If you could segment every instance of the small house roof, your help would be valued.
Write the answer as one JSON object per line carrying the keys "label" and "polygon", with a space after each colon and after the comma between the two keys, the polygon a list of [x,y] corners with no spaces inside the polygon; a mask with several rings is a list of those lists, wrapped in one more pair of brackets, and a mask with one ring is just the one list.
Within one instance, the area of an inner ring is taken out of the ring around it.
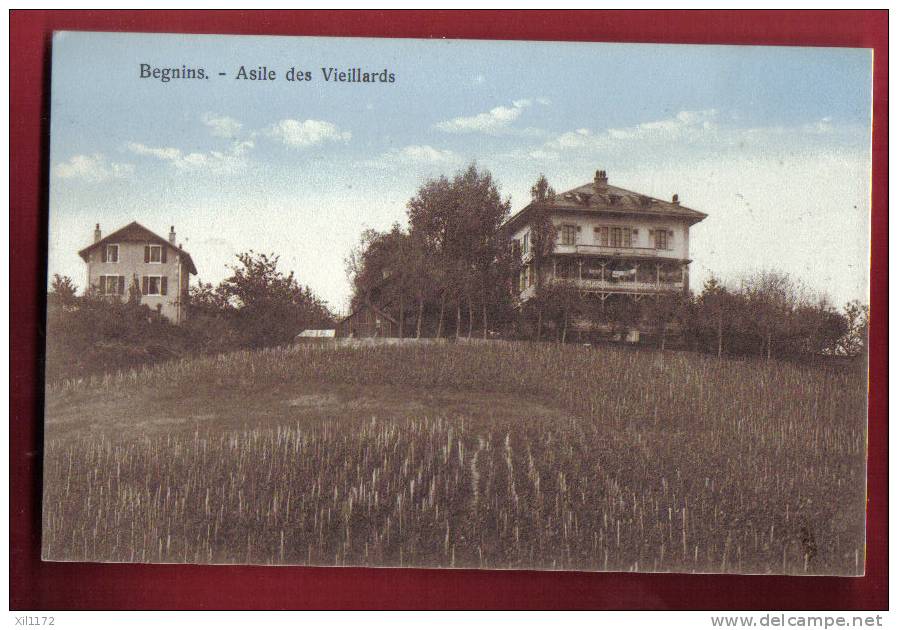
{"label": "small house roof", "polygon": [[706,214],[682,205],[675,199],[669,202],[636,192],[609,185],[605,182],[591,182],[556,195],[542,202],[532,202],[510,218],[505,224],[505,228],[512,228],[521,222],[532,209],[539,207],[550,211],[592,214],[670,218],[681,218],[692,224],[699,222],[706,218]]}
{"label": "small house roof", "polygon": [[152,242],[171,247],[182,257],[182,261],[186,264],[188,272],[194,275],[198,273],[189,253],[134,221],[127,225],[109,234],[105,237],[79,251],[79,256],[87,262],[89,253],[95,249],[109,243],[124,242]]}

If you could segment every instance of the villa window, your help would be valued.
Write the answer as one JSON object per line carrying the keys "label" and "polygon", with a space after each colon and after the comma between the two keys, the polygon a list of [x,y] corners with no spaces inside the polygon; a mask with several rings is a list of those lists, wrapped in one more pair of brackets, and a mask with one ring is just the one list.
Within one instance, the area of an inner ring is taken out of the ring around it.
{"label": "villa window", "polygon": [[655,246],[656,249],[665,250],[669,249],[668,231],[666,228],[654,230],[654,234]]}
{"label": "villa window", "polygon": [[530,233],[528,232],[523,235],[522,244],[522,254],[526,256],[529,252],[530,244]]}
{"label": "villa window", "polygon": [[632,228],[626,227],[622,228],[618,227],[611,228],[611,246],[617,248],[627,248],[631,247]]}
{"label": "villa window", "polygon": [[594,227],[594,240],[596,244],[605,247],[609,246],[609,228],[606,226],[599,227]]}
{"label": "villa window", "polygon": [[562,245],[575,245],[577,242],[577,226],[573,225],[562,225]]}

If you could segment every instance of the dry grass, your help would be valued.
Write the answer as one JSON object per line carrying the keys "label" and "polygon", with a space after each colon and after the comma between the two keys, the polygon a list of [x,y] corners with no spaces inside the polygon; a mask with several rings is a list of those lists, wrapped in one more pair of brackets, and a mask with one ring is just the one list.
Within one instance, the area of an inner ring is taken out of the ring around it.
{"label": "dry grass", "polygon": [[[650,571],[853,574],[864,571],[865,384],[862,375],[777,363],[746,363],[686,354],[668,354],[661,369],[653,353],[522,344],[451,345],[346,349],[294,348],[201,358],[49,387],[44,509],[44,557],[54,559],[165,562],[230,562]],[[233,418],[228,423],[198,415],[187,424],[116,434],[100,426],[54,435],[54,413],[77,414],[108,391],[119,392],[102,412],[119,420],[142,417],[148,392],[203,412],[227,391]],[[334,388],[376,398],[379,392],[456,392],[479,402],[466,408],[417,407],[319,406],[315,412],[299,403],[271,407],[272,392],[291,400],[310,388],[322,393]],[[496,406],[509,399],[538,402],[561,412],[526,414],[526,403],[509,415]]]}

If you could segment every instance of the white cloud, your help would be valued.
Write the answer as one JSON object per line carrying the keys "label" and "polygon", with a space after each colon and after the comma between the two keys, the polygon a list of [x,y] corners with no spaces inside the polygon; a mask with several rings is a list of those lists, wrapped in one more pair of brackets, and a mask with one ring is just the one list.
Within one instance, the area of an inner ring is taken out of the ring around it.
{"label": "white cloud", "polygon": [[782,150],[802,142],[823,142],[826,135],[826,142],[841,142],[859,137],[854,128],[837,126],[829,116],[811,123],[789,127],[751,127],[739,126],[735,117],[724,118],[716,108],[693,111],[682,111],[669,118],[646,122],[627,127],[611,128],[601,131],[582,128],[560,134],[548,141],[540,148],[547,151],[580,151],[597,152],[620,149],[625,146],[630,152],[653,150],[668,152],[680,151],[689,146],[699,146],[704,150],[717,152],[728,149],[746,150],[750,146],[757,150],[768,151],[774,148]]}
{"label": "white cloud", "polygon": [[202,122],[209,128],[212,135],[218,137],[235,138],[242,128],[242,123],[231,117],[208,112],[201,117]]}
{"label": "white cloud", "polygon": [[138,155],[149,155],[164,160],[169,160],[173,161],[181,158],[181,152],[178,148],[164,147],[160,148],[148,146],[142,143],[130,142],[126,145],[129,150]]}
{"label": "white cloud", "polygon": [[714,134],[718,127],[718,112],[714,109],[696,111],[682,111],[670,118],[647,122],[624,128],[610,128],[601,132],[594,132],[587,128],[579,128],[574,131],[563,133],[547,143],[546,147],[557,150],[584,148],[603,149],[622,141],[631,142],[639,141],[648,142],[687,141]]}
{"label": "white cloud", "polygon": [[808,133],[814,133],[823,134],[833,132],[834,128],[831,117],[825,117],[817,121],[803,126],[803,130]]}
{"label": "white cloud", "polygon": [[378,168],[394,168],[405,166],[453,165],[462,162],[462,157],[450,150],[438,149],[428,145],[409,145],[404,147],[391,149],[372,160],[364,161],[362,165]]}
{"label": "white cloud", "polygon": [[558,153],[553,151],[549,151],[541,149],[536,149],[528,152],[528,156],[533,159],[540,160],[556,160],[560,157]]}
{"label": "white cloud", "polygon": [[97,183],[108,181],[115,178],[125,178],[134,173],[134,165],[126,163],[110,162],[102,153],[96,153],[89,155],[80,154],[71,157],[68,161],[56,164],[54,168],[54,174],[60,179],[81,179],[88,182]]}
{"label": "white cloud", "polygon": [[266,130],[267,135],[279,140],[289,147],[304,148],[327,142],[348,142],[351,138],[351,132],[342,130],[336,125],[326,121],[312,120],[312,119],[301,121],[293,119],[284,119],[273,125]]}
{"label": "white cloud", "polygon": [[[513,101],[511,107],[505,106],[497,106],[486,112],[467,117],[463,116],[439,122],[434,126],[439,130],[449,133],[482,133],[491,134],[506,133],[511,131],[511,124],[520,117],[524,109],[532,106],[534,100],[525,98]],[[533,134],[536,130],[528,129],[523,131]],[[537,102],[544,104],[545,99],[537,99]]]}
{"label": "white cloud", "polygon": [[215,173],[234,173],[242,170],[247,166],[246,153],[254,147],[254,140],[233,141],[226,151],[213,150],[206,152],[186,152],[174,147],[154,147],[136,142],[129,142],[126,146],[128,150],[137,155],[148,156],[167,162],[179,170],[184,171],[197,171],[204,170]]}

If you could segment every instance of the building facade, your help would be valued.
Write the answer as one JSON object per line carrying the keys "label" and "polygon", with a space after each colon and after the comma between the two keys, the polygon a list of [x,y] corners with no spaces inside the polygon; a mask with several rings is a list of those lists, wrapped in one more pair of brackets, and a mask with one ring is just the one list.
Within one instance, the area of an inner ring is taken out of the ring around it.
{"label": "building facade", "polygon": [[190,255],[177,244],[173,225],[166,240],[135,221],[103,237],[98,223],[94,231],[93,243],[79,252],[87,267],[87,286],[101,296],[126,301],[133,295],[138,295],[141,302],[176,324],[183,322],[187,318],[186,303],[190,275],[195,275],[197,271]]}
{"label": "building facade", "polygon": [[[504,228],[517,245],[522,257],[522,270],[518,278],[517,293],[522,303],[534,297],[541,284],[560,283],[572,286],[604,303],[608,300],[630,300],[637,303],[642,297],[689,291],[689,232],[691,226],[703,220],[708,215],[680,205],[677,194],[668,202],[609,185],[606,172],[597,170],[593,181],[545,200],[533,202],[509,219]],[[534,257],[532,231],[534,217],[539,211],[548,214],[557,232],[554,250],[546,257]],[[534,258],[543,258],[540,265]]]}

